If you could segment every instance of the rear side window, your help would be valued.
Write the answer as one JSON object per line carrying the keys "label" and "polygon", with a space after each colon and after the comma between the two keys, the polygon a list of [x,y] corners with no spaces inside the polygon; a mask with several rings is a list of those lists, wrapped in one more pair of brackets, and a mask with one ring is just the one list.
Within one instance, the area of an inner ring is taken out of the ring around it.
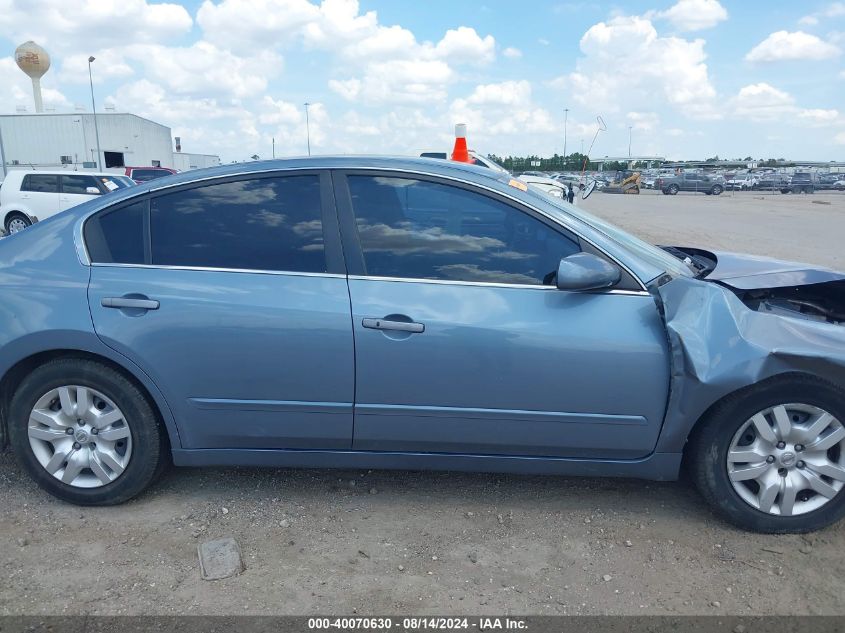
{"label": "rear side window", "polygon": [[485,195],[457,187],[415,179],[373,176],[348,176],[348,182],[367,274],[372,276],[538,285],[552,284],[561,258],[580,251],[578,244],[528,213]]}
{"label": "rear side window", "polygon": [[61,180],[62,192],[68,194],[78,194],[99,195],[86,191],[89,187],[101,192],[96,180],[93,176],[81,175],[62,175]]}
{"label": "rear side window", "polygon": [[24,177],[21,187],[21,191],[47,193],[58,193],[58,175],[36,174],[29,174]]}
{"label": "rear side window", "polygon": [[150,229],[153,264],[196,267],[305,272],[326,272],[326,261],[324,249],[319,175],[302,175],[241,180],[218,184],[212,184],[155,197],[151,202]]}
{"label": "rear side window", "polygon": [[164,170],[146,169],[137,169],[132,171],[132,178],[137,181],[145,182],[154,179],[172,175],[169,171]]}
{"label": "rear side window", "polygon": [[141,264],[145,263],[144,230],[147,202],[141,201],[130,205],[98,214],[86,222],[84,232],[85,241],[91,261],[97,263],[110,263]]}

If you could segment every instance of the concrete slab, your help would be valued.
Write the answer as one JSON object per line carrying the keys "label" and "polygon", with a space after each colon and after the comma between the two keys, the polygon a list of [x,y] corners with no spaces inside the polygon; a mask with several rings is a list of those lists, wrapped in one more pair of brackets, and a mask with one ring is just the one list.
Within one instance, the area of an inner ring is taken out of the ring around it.
{"label": "concrete slab", "polygon": [[238,575],[245,570],[239,545],[234,538],[229,537],[201,543],[198,547],[198,553],[202,578],[209,581],[223,579]]}

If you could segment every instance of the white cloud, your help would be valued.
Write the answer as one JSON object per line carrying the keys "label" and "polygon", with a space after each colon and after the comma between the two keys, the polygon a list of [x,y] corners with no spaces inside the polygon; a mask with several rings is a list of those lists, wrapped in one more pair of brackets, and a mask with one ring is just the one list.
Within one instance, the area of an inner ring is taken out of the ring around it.
{"label": "white cloud", "polygon": [[527,80],[521,81],[508,81],[496,84],[478,85],[473,92],[467,99],[467,103],[474,105],[489,105],[494,104],[499,105],[518,106],[525,105],[531,101],[531,85]]}
{"label": "white cloud", "polygon": [[817,36],[801,31],[789,32],[781,30],[770,34],[767,38],[757,45],[746,55],[745,60],[752,62],[768,62],[794,60],[806,60],[815,61],[833,58],[839,55],[841,51],[838,47],[821,39]]}
{"label": "white cloud", "polygon": [[308,0],[223,0],[217,3],[212,0],[205,0],[197,12],[197,22],[203,30],[205,38],[238,51],[242,47],[269,46],[274,47],[281,44],[304,26],[319,18],[320,10]]}
{"label": "white cloud", "polygon": [[7,39],[22,42],[31,38],[52,52],[78,51],[80,46],[93,50],[139,42],[165,42],[185,34],[191,29],[193,22],[189,13],[183,6],[171,3],[152,4],[144,0],[77,0],[73,2],[56,2],[49,0],[30,0],[26,2],[5,2],[0,10],[0,30]]}
{"label": "white cloud", "polygon": [[513,59],[521,58],[523,54],[521,50],[515,47],[506,47],[503,51],[503,55],[508,58]]}
{"label": "white cloud", "polygon": [[835,143],[842,145],[845,145],[845,132],[844,132],[837,134],[834,138]]}
{"label": "white cloud", "polygon": [[744,117],[751,121],[762,122],[768,122],[786,120],[793,124],[803,122],[811,126],[827,126],[833,124],[845,123],[836,109],[804,108],[797,106],[793,96],[764,82],[744,86],[730,102],[735,116]]}
{"label": "white cloud", "polygon": [[625,116],[629,124],[636,130],[647,132],[654,132],[658,130],[660,126],[660,118],[658,114],[654,112],[630,112]]}
{"label": "white cloud", "polygon": [[550,41],[544,38],[540,38],[536,41],[538,41],[538,43],[544,46],[546,46],[550,45]]}
{"label": "white cloud", "polygon": [[[709,76],[704,49],[705,41],[701,39],[689,40],[677,37],[660,37],[649,19],[634,16],[616,18],[595,24],[581,37],[580,46],[583,56],[577,62],[575,71],[550,82],[555,87],[566,87],[575,100],[584,105],[606,112],[619,112],[623,103],[628,107],[649,109],[662,102],[667,102],[685,114],[695,118],[713,118],[719,116],[715,101],[716,93]],[[637,66],[636,72],[618,71],[620,59],[647,59],[650,63]]]}
{"label": "white cloud", "polygon": [[727,11],[718,0],[681,0],[665,11],[656,13],[655,17],[667,20],[677,29],[681,31],[696,31],[711,28],[728,18]]}
{"label": "white cloud", "polygon": [[821,19],[830,19],[845,16],[845,3],[841,2],[833,2],[820,11],[804,16],[799,19],[799,24],[809,26],[814,26],[818,25]]}
{"label": "white cloud", "polygon": [[[12,57],[0,58],[0,113],[15,113],[17,106],[25,106],[28,112],[34,112],[34,103],[30,79],[20,70]],[[52,87],[52,78],[48,73],[42,80],[42,97],[45,108],[68,109],[72,108],[72,104],[63,93]]]}
{"label": "white cloud", "polygon": [[795,109],[793,97],[787,93],[776,88],[767,83],[762,82],[748,85],[741,88],[733,101],[733,109],[735,114],[759,120],[773,120],[781,118],[785,115],[793,113]]}
{"label": "white cloud", "polygon": [[495,39],[490,35],[481,38],[473,28],[462,26],[455,29],[447,30],[444,36],[437,44],[434,51],[438,58],[464,63],[484,63],[492,61],[495,56]]}

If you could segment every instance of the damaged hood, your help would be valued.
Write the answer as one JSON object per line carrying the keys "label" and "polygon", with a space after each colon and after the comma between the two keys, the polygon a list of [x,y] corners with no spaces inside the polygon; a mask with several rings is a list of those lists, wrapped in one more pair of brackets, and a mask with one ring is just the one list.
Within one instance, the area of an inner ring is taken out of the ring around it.
{"label": "damaged hood", "polygon": [[684,247],[675,248],[693,256],[702,256],[709,259],[715,259],[717,266],[703,278],[720,282],[738,290],[747,290],[810,285],[845,279],[845,273],[822,267],[803,263],[799,263],[752,255],[718,251],[705,251],[700,249]]}

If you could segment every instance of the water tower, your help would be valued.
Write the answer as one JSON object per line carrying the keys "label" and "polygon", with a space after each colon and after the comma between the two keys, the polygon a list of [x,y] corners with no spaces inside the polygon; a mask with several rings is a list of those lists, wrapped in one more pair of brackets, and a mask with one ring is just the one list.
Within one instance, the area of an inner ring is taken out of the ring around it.
{"label": "water tower", "polygon": [[40,82],[40,78],[49,70],[50,64],[50,58],[48,53],[40,46],[32,41],[28,41],[16,48],[15,55],[15,60],[20,69],[30,77],[32,82],[35,107],[37,113],[43,112],[43,107]]}

